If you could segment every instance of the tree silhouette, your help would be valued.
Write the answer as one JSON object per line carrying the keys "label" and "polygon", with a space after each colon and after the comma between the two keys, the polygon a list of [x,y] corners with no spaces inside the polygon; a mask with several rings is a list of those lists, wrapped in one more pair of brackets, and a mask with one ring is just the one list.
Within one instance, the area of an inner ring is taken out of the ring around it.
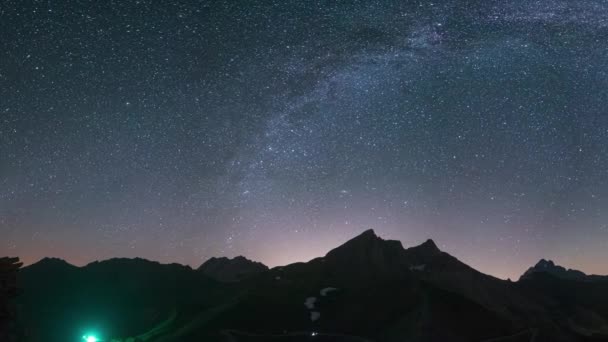
{"label": "tree silhouette", "polygon": [[19,258],[3,257],[0,260],[0,341],[12,342],[17,341],[17,336],[16,309],[12,299],[19,294],[17,283],[17,273],[22,264],[19,260]]}

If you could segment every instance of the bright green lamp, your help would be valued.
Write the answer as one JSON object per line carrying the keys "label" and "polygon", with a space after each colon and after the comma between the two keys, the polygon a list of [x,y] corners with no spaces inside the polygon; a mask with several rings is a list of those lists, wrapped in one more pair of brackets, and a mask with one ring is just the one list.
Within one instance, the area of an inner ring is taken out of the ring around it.
{"label": "bright green lamp", "polygon": [[84,335],[83,338],[84,341],[89,342],[100,342],[100,339],[93,335]]}

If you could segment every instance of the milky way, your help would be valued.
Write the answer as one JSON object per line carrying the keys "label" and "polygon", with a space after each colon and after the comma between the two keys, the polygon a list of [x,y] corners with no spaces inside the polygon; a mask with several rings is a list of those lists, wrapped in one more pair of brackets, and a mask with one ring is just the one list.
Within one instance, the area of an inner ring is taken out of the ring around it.
{"label": "milky way", "polygon": [[608,273],[608,188],[608,3],[599,0],[429,1],[288,1],[196,1],[175,3],[146,1],[3,1],[0,10],[0,253],[21,256],[28,264],[44,256],[58,256],[77,264],[116,256],[141,257],[196,266],[209,257],[244,255],[273,266],[317,257],[365,229],[374,228],[382,237],[400,239],[406,247],[433,238],[441,248],[482,271],[501,277],[516,277],[542,257],[591,273]]}

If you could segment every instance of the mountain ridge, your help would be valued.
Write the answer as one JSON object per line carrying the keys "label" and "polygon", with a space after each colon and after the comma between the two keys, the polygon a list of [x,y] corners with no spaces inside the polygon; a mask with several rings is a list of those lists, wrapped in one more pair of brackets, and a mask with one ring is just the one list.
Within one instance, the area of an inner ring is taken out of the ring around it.
{"label": "mountain ridge", "polygon": [[268,270],[268,267],[261,262],[253,261],[243,256],[237,256],[233,258],[221,257],[212,257],[206,261],[197,268],[197,271],[207,275],[219,281],[226,282],[234,282],[242,280]]}
{"label": "mountain ridge", "polygon": [[[502,341],[551,341],[578,342],[593,337],[597,341],[608,341],[608,283],[592,277],[582,281],[557,277],[545,271],[532,272],[533,276],[514,282],[499,279],[478,271],[438,248],[431,238],[415,246],[404,248],[400,241],[382,239],[372,230],[367,230],[311,261],[270,268],[241,256],[233,258],[211,258],[196,269],[178,264],[164,264],[139,258],[115,258],[93,262],[79,268],[59,259],[45,259],[22,269],[19,275],[24,288],[21,304],[27,325],[32,327],[33,340],[64,341],[74,328],[74,322],[87,325],[86,320],[105,320],[110,328],[106,333],[110,336],[160,336],[152,342],[174,342],[187,340],[248,341],[247,336],[278,338],[287,341],[304,331],[319,333],[319,341],[325,337],[348,336],[371,341],[483,341],[495,339]],[[564,269],[545,259],[534,266],[543,269]],[[228,333],[232,339],[222,338]]]}
{"label": "mountain ridge", "polygon": [[529,268],[520,276],[519,281],[530,279],[539,274],[547,274],[559,278],[579,281],[602,280],[608,280],[608,276],[592,274],[587,274],[579,270],[564,267],[555,263],[551,260],[542,258],[533,266]]}
{"label": "mountain ridge", "polygon": [[[41,265],[52,265],[55,267],[61,267],[65,266],[73,268],[83,268],[101,263],[130,262],[134,261],[145,262],[160,265],[169,265],[180,266],[202,271],[203,266],[210,262],[214,263],[218,262],[225,263],[243,262],[257,265],[261,269],[267,270],[272,269],[259,261],[253,260],[241,255],[232,258],[223,256],[217,257],[211,257],[196,268],[186,264],[182,264],[175,262],[162,262],[139,257],[130,258],[126,257],[114,257],[106,259],[95,260],[81,266],[75,265],[64,259],[56,257],[45,257],[21,268],[26,269],[32,267],[37,267]],[[404,248],[400,240],[396,240],[384,239],[377,235],[373,229],[366,230],[326,253],[325,257],[331,254],[334,250],[338,250],[354,243],[378,243],[392,246],[391,248],[400,248],[406,251],[423,251],[424,255],[446,253],[439,249],[433,239],[427,239],[420,244]],[[529,267],[525,272],[521,274],[517,281],[523,280],[532,275],[532,273],[543,272],[570,279],[585,279],[585,277],[597,278],[608,277],[608,275],[594,274],[587,274],[580,270],[568,268],[555,264],[552,260],[542,258],[534,265]],[[292,264],[273,266],[272,268],[282,268]],[[495,276],[481,272],[480,273],[496,278]],[[294,264],[306,263],[304,262],[295,262]]]}

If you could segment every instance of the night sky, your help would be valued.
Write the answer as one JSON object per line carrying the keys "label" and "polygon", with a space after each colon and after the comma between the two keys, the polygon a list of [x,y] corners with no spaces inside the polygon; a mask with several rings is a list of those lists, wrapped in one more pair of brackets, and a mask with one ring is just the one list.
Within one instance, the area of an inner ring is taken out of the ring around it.
{"label": "night sky", "polygon": [[569,0],[305,1],[301,0],[237,1],[55,1],[3,0],[0,5],[0,254],[20,256],[27,264],[46,256],[60,257],[78,265],[112,257],[137,257],[197,266],[209,257],[244,255],[272,266],[314,258],[370,227],[382,237],[401,240],[406,248],[432,237],[440,248],[483,272],[503,278],[515,278],[541,258],[590,273],[608,274],[608,2],[601,0]]}

